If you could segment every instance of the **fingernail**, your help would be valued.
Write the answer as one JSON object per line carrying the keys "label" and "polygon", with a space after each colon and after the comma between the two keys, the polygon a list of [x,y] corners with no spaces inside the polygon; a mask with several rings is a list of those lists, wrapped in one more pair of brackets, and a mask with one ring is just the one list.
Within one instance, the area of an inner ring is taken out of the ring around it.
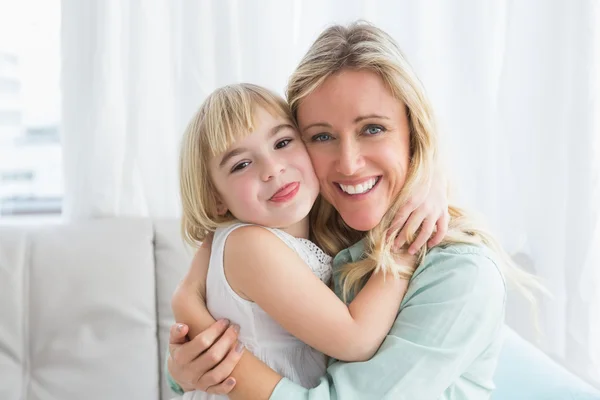
{"label": "fingernail", "polygon": [[234,324],[233,327],[233,329],[236,334],[240,332],[240,326],[236,324]]}
{"label": "fingernail", "polygon": [[176,330],[179,334],[183,328],[183,324],[177,324]]}
{"label": "fingernail", "polygon": [[233,378],[229,378],[226,380],[226,384],[230,386],[234,385],[235,384],[235,380]]}
{"label": "fingernail", "polygon": [[411,255],[415,255],[416,251],[414,249],[410,248],[409,250],[409,254]]}
{"label": "fingernail", "polygon": [[238,342],[235,348],[235,350],[237,353],[241,353],[243,351],[244,347],[244,345],[240,342]]}
{"label": "fingernail", "polygon": [[225,326],[229,326],[230,322],[228,319],[222,319],[221,321]]}

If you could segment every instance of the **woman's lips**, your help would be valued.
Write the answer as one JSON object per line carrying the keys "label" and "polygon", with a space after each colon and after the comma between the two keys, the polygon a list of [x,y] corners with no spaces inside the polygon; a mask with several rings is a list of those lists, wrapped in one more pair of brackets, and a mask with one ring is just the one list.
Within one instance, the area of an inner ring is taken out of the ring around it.
{"label": "woman's lips", "polygon": [[[341,188],[340,182],[334,182],[334,186],[337,188],[338,192],[346,198],[357,200],[362,200],[369,196],[379,185],[382,179],[382,175],[371,178],[375,180],[374,184],[370,188],[365,191],[361,193],[349,193]],[[370,180],[368,179],[363,179],[359,180],[352,181],[356,186],[356,183],[364,184]],[[347,185],[351,183],[346,183]]]}
{"label": "woman's lips", "polygon": [[285,202],[290,200],[295,197],[299,190],[300,185],[299,182],[293,182],[285,185],[276,192],[269,200],[276,202]]}

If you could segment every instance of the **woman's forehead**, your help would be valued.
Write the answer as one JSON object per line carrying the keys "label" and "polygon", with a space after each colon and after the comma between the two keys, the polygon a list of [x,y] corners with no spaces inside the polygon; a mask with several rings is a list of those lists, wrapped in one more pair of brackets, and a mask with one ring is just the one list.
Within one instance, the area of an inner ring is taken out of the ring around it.
{"label": "woman's forehead", "polygon": [[384,116],[392,119],[399,111],[403,110],[403,104],[395,98],[381,77],[373,72],[362,70],[357,71],[349,70],[335,74],[329,77],[300,103],[298,110],[298,120],[302,128],[319,122],[338,123],[358,122],[357,120],[370,116]]}

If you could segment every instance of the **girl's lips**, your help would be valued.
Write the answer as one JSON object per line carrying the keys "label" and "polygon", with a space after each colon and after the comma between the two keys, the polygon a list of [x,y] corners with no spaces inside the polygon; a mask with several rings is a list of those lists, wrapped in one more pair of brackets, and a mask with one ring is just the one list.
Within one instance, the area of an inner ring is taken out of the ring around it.
{"label": "girl's lips", "polygon": [[300,184],[297,182],[293,182],[283,186],[270,198],[270,201],[279,202],[285,202],[291,200],[298,193]]}

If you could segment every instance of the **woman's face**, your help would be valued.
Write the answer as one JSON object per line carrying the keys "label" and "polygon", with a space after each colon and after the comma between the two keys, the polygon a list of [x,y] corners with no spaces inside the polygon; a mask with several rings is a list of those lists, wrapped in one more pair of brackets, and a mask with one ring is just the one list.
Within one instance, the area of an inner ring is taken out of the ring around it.
{"label": "woman's face", "polygon": [[353,229],[364,231],[374,228],[381,220],[404,185],[410,161],[410,130],[404,104],[395,98],[378,75],[367,70],[344,70],[324,80],[322,85],[304,99],[299,106],[297,117],[302,137],[305,142],[321,187],[321,193],[337,210],[346,223]]}

